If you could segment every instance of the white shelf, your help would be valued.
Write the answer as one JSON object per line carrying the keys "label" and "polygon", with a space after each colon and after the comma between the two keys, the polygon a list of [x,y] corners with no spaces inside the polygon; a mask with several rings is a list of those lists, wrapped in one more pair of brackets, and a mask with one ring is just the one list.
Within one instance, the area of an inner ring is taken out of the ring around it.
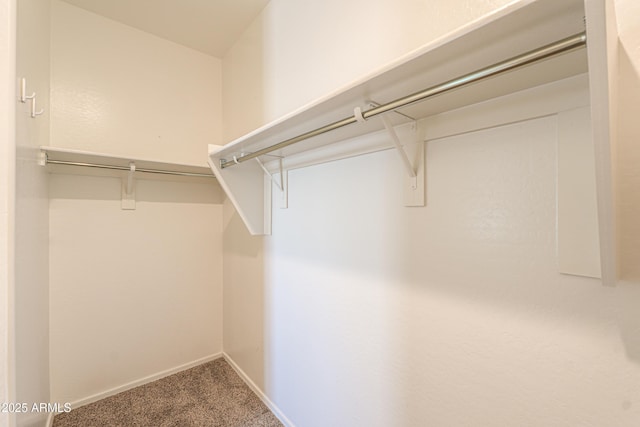
{"label": "white shelf", "polygon": [[[352,115],[355,106],[366,107],[368,100],[385,103],[456,77],[584,31],[584,9],[581,0],[546,0],[520,2],[501,9],[427,45],[359,80],[274,121],[226,145],[224,149],[214,154],[215,159],[227,158],[260,149],[310,130]],[[587,54],[583,49],[435,98],[399,111],[415,118],[421,118],[586,72],[587,68]],[[379,120],[371,120],[364,124],[349,126],[289,147],[273,154],[287,156],[338,141],[381,130],[383,126]],[[396,125],[404,121],[400,115],[390,115]]]}
{"label": "white shelf", "polygon": [[[610,131],[609,84],[613,61],[610,54],[613,27],[611,21],[610,0],[526,0],[511,4],[423,47],[355,82],[282,117],[222,147],[210,146],[210,166],[252,234],[270,234],[271,186],[258,162],[248,161],[223,169],[219,163],[254,152],[334,122],[353,116],[355,107],[368,108],[368,101],[384,104],[585,31],[585,15],[587,22],[587,49],[578,49],[435,97],[398,111],[415,119],[420,119],[589,72],[591,105],[598,105],[591,110],[598,165],[598,196],[602,258],[603,282],[615,283],[615,255],[613,249],[613,206],[611,200]],[[275,171],[278,157],[284,158],[285,169],[325,161],[347,141],[383,130],[383,122],[374,116],[364,123],[355,123],[283,148],[260,158],[269,171]],[[343,157],[391,147],[391,143],[381,144],[374,138],[363,138],[372,141],[369,147],[361,145],[356,149],[339,154]],[[386,114],[395,126],[412,121],[399,114]]]}
{"label": "white shelf", "polygon": [[[45,155],[49,162],[59,161],[79,164],[96,165],[128,169],[131,162],[135,163],[136,171],[136,177],[150,179],[178,181],[191,180],[204,180],[209,183],[214,176],[207,165],[199,165],[175,163],[131,157],[117,156],[116,155],[55,147],[44,146],[39,149]],[[127,171],[114,169],[102,168],[98,166],[82,166],[62,164],[46,163],[47,170],[52,173],[121,177],[126,176]],[[143,170],[162,171],[157,173],[148,173]],[[43,165],[45,162],[43,157]]]}

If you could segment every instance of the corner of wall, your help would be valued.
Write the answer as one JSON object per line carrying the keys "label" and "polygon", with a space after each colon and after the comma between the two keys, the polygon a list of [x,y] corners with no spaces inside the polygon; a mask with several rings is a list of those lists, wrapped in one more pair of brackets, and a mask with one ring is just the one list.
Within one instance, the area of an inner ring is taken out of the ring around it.
{"label": "corner of wall", "polygon": [[[15,118],[16,86],[15,64],[16,20],[16,0],[0,0],[0,98],[1,102],[0,107],[0,402],[8,402],[15,401],[15,368],[13,307],[14,267],[13,248],[14,244],[15,172]],[[0,425],[15,426],[15,418],[12,414],[1,412],[0,417]]]}

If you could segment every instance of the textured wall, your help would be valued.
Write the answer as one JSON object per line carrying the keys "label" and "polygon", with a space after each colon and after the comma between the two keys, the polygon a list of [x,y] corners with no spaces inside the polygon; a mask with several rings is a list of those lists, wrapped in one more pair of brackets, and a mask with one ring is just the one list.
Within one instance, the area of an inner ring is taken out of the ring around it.
{"label": "textured wall", "polygon": [[210,184],[179,183],[138,180],[136,184],[136,210],[120,210],[121,181],[115,178],[50,175],[51,382],[52,399],[61,402],[72,402],[220,352],[222,348],[222,238],[221,233],[222,211],[220,190]]}
{"label": "textured wall", "polygon": [[[15,0],[0,0],[0,79],[3,83],[0,87],[0,122],[0,320],[0,342],[4,343],[0,347],[0,402],[6,402],[14,399],[13,364],[11,349],[13,321],[11,320],[12,310],[11,303],[13,284],[13,244],[14,240],[13,207],[15,180],[15,33]],[[8,413],[0,413],[0,426],[8,427],[12,416]]]}
{"label": "textured wall", "polygon": [[506,425],[565,426],[634,425],[638,418],[639,373],[637,336],[620,337],[620,332],[634,329],[633,310],[625,301],[638,301],[638,292],[623,286],[613,292],[595,280],[557,274],[555,250],[556,212],[556,126],[552,117],[429,142],[427,153],[428,207],[404,209],[399,191],[402,172],[394,152],[386,152],[290,172],[289,210],[275,210],[273,236],[265,241],[265,389],[295,425],[502,426]]}
{"label": "textured wall", "polygon": [[[18,2],[17,35],[17,78],[26,77],[29,94],[35,91],[38,109],[44,109],[44,113],[35,119],[30,116],[30,103],[18,103],[16,126],[16,146],[15,265],[15,299],[14,303],[16,375],[16,401],[32,403],[49,402],[49,325],[48,194],[47,174],[38,164],[39,146],[49,144],[49,10],[50,4],[48,0],[22,0]],[[17,415],[18,425],[41,425],[47,414],[30,413]]]}
{"label": "textured wall", "polygon": [[[222,203],[221,190],[214,180],[207,183],[151,181],[139,176],[136,181],[136,210],[121,210],[121,181],[115,178],[68,175],[50,175],[51,389],[52,399],[63,402],[80,400],[219,353],[222,348]],[[52,1],[52,97],[51,138],[54,146],[166,161],[205,164],[207,144],[217,142],[221,134],[220,60],[87,12],[63,2]]]}
{"label": "textured wall", "polygon": [[225,128],[223,141],[228,142],[267,122],[288,113],[357,79],[436,38],[511,2],[507,0],[466,0],[446,1],[404,0],[400,1],[382,0],[373,2],[366,0],[351,0],[347,2],[334,0],[318,2],[309,0],[274,0],[268,5],[223,59]]}
{"label": "textured wall", "polygon": [[[627,280],[613,289],[600,286],[597,280],[558,275],[555,257],[555,124],[548,118],[428,143],[427,208],[402,209],[397,190],[400,173],[394,153],[381,153],[290,172],[289,210],[274,210],[273,236],[261,239],[247,236],[230,209],[225,215],[225,242],[235,242],[232,248],[225,246],[225,349],[295,425],[427,425],[634,426],[640,416],[640,334],[636,326],[640,289],[637,281]],[[371,9],[354,3],[273,1],[224,60],[226,141],[338,87],[433,38],[506,3],[484,2],[377,2]],[[622,227],[633,230],[632,212],[636,212],[635,180],[621,197],[630,205],[622,211]],[[623,255],[628,279],[636,263],[637,236],[632,232]],[[638,72],[622,80],[624,87],[635,88]],[[629,114],[638,109],[631,91],[626,101]],[[626,139],[626,156],[635,156],[634,139]],[[632,159],[623,161],[631,174]],[[254,314],[237,319],[237,312]],[[618,1],[632,8],[634,1]],[[626,14],[622,23],[638,15]]]}
{"label": "textured wall", "polygon": [[207,144],[219,144],[221,133],[221,61],[215,58],[93,14],[60,1],[52,1],[52,66],[51,70],[52,110],[51,144],[58,147],[73,148],[135,157],[206,165]]}
{"label": "textured wall", "polygon": [[620,40],[620,76],[619,83],[621,88],[618,109],[619,118],[618,179],[620,183],[619,194],[619,221],[621,241],[622,266],[622,278],[628,280],[640,283],[640,220],[640,174],[638,166],[640,162],[640,150],[638,142],[640,138],[640,123],[637,119],[638,100],[640,100],[640,22],[637,18],[640,14],[640,5],[637,1],[629,0],[618,0],[616,4],[618,9]]}

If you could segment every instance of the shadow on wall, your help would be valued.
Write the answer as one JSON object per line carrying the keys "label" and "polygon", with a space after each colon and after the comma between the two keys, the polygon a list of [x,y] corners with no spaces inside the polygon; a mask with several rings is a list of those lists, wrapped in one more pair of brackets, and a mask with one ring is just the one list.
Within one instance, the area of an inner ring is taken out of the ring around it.
{"label": "shadow on wall", "polygon": [[[405,425],[420,425],[426,416],[436,420],[458,413],[462,417],[447,424],[467,425],[478,407],[515,409],[539,411],[540,405],[550,405],[552,416],[563,417],[565,406],[576,420],[595,402],[584,385],[636,390],[631,384],[640,361],[640,331],[636,320],[640,301],[638,251],[640,200],[630,189],[640,187],[634,143],[640,135],[638,124],[621,131],[620,171],[624,175],[621,225],[624,232],[623,277],[628,281],[615,288],[604,288],[598,280],[557,274],[555,266],[555,128],[545,119],[486,133],[486,142],[465,138],[429,144],[427,208],[405,209],[397,193],[401,173],[393,154],[380,153],[294,171],[290,176],[290,209],[274,212],[274,236],[266,238],[250,236],[236,211],[224,202],[224,349],[243,370],[292,419],[312,417],[315,410],[324,421],[331,418],[317,402],[330,400],[334,416],[355,412],[339,404],[357,405],[350,393],[357,392],[373,397],[376,415],[393,415],[394,408],[403,408],[390,422],[406,421]],[[260,29],[256,24],[245,34],[251,47],[233,51],[224,60],[226,142],[260,125],[265,111],[261,64],[246,68],[247,59],[261,58]],[[633,124],[634,105],[640,97],[639,73],[627,54],[621,57],[624,86],[621,122]],[[298,397],[313,387],[317,398],[316,404]],[[337,381],[362,386],[356,390],[331,388]],[[528,137],[531,128],[546,138],[543,142]],[[342,372],[346,379],[337,379],[319,372]],[[460,396],[472,397],[461,408]],[[362,174],[348,173],[349,168],[361,169]]]}
{"label": "shadow on wall", "polygon": [[227,198],[223,205],[223,333],[223,350],[261,390],[265,390],[264,331],[268,323],[264,316],[264,276],[263,237],[250,235],[241,218]]}
{"label": "shadow on wall", "polygon": [[619,72],[618,137],[617,157],[618,183],[618,222],[620,241],[619,249],[621,260],[621,281],[615,290],[620,294],[617,316],[618,324],[628,357],[640,364],[640,325],[638,324],[637,309],[640,305],[640,220],[640,170],[638,166],[640,162],[640,123],[637,119],[638,103],[640,99],[640,57],[634,59],[631,52],[620,43],[619,48]]}
{"label": "shadow on wall", "polygon": [[223,143],[227,143],[265,124],[266,117],[264,69],[265,53],[264,24],[262,19],[256,19],[224,57],[222,63],[222,95],[224,116],[223,125]]}
{"label": "shadow on wall", "polygon": [[640,162],[640,123],[637,119],[638,103],[640,99],[640,57],[633,59],[627,49],[621,44],[619,48],[619,65],[620,81],[618,115],[618,151],[617,155],[618,177],[618,213],[621,261],[621,275],[623,280],[636,282],[640,282],[640,226],[640,170],[638,166]]}
{"label": "shadow on wall", "polygon": [[[356,392],[360,401],[376,402],[370,425],[386,424],[421,425],[428,419],[435,425],[497,424],[493,415],[506,417],[504,423],[517,412],[549,407],[539,424],[558,425],[560,418],[581,426],[586,409],[595,403],[587,385],[637,390],[637,368],[640,363],[640,332],[637,321],[640,287],[632,284],[608,288],[595,279],[558,274],[556,263],[556,118],[547,117],[427,143],[427,207],[402,208],[401,183],[402,171],[394,153],[388,151],[332,162],[289,172],[289,210],[274,210],[274,235],[265,240],[266,261],[265,354],[268,361],[265,376],[270,396],[293,421],[322,416],[324,424],[338,425],[346,413],[368,418],[372,411],[354,409]],[[298,398],[301,390],[312,389],[322,406]],[[502,414],[487,413],[483,408],[493,408]],[[344,390],[334,387],[339,380]],[[328,415],[323,405],[333,408]]]}
{"label": "shadow on wall", "polygon": [[[195,203],[222,204],[224,194],[216,180],[211,178],[198,178],[198,182],[179,182],[162,179],[147,180],[143,179],[135,179],[136,202],[163,203]],[[60,175],[52,173],[49,177],[49,187],[51,199],[108,200],[113,201],[122,199],[122,179],[108,176]]]}
{"label": "shadow on wall", "polygon": [[224,239],[224,246],[225,252],[231,254],[252,260],[260,257],[263,250],[262,237],[258,236],[252,236],[249,232],[240,216],[230,203],[229,199],[225,199],[224,204],[224,221],[223,230],[225,234]]}
{"label": "shadow on wall", "polygon": [[[440,371],[455,371],[457,380],[470,382],[462,388],[437,373],[414,375],[409,382],[418,390],[424,382],[436,379],[443,396],[454,395],[462,390],[473,394],[476,384],[484,384],[491,392],[476,399],[487,407],[521,408],[526,406],[511,394],[515,386],[534,403],[542,391],[540,380],[553,383],[558,396],[572,396],[571,390],[586,380],[614,384],[606,375],[614,376],[640,365],[640,331],[637,320],[637,308],[640,303],[640,286],[636,283],[621,284],[614,288],[603,287],[597,280],[559,274],[555,271],[555,215],[554,180],[542,177],[554,177],[554,138],[536,141],[527,157],[524,144],[520,153],[515,148],[524,138],[517,133],[500,138],[501,128],[487,132],[494,137],[481,141],[479,133],[473,141],[462,138],[430,142],[427,151],[429,196],[425,234],[417,235],[419,228],[408,222],[401,239],[422,241],[420,250],[400,255],[399,262],[414,258],[430,276],[429,282],[420,282],[419,277],[407,277],[408,291],[425,301],[439,327],[429,336],[414,328],[405,328],[406,342],[430,341],[432,347],[438,347],[432,365],[441,364]],[[588,396],[576,394],[567,404],[567,419],[578,419],[580,406],[589,400]],[[605,375],[591,371],[590,367],[602,359],[610,361],[609,374]],[[432,223],[450,225],[449,230],[441,226],[429,230]],[[615,329],[607,331],[607,324],[616,324],[621,342]],[[559,410],[550,405],[549,415]],[[456,153],[454,144],[459,144],[462,149]],[[541,158],[543,148],[549,157]],[[421,411],[413,410],[417,420]],[[538,135],[545,127],[531,133]],[[429,244],[428,239],[435,240],[438,244]],[[506,143],[501,146],[496,145],[503,139]]]}
{"label": "shadow on wall", "polygon": [[628,358],[640,366],[640,325],[638,322],[638,308],[640,305],[640,284],[636,281],[631,282],[627,281],[622,281],[617,284],[615,291],[618,295],[616,308],[616,319],[620,333],[621,338]]}
{"label": "shadow on wall", "polygon": [[[250,235],[240,217],[228,199],[223,202],[223,291],[224,296],[223,323],[223,349],[254,383],[264,391],[265,384],[264,331],[269,320],[264,317],[264,267],[263,246],[264,238]],[[265,124],[266,116],[265,93],[265,19],[258,18],[248,27],[222,60],[223,126],[223,142],[227,143]]]}

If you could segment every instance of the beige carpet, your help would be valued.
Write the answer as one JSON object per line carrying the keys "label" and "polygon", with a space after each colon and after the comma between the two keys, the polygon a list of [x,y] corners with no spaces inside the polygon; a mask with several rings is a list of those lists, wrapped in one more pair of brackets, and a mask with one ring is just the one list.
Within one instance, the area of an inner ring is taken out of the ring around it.
{"label": "beige carpet", "polygon": [[207,363],[99,401],[56,416],[53,423],[53,427],[103,427],[118,426],[188,427],[192,426],[223,427],[274,427],[282,425],[263,403],[248,387],[224,359],[218,359]]}

